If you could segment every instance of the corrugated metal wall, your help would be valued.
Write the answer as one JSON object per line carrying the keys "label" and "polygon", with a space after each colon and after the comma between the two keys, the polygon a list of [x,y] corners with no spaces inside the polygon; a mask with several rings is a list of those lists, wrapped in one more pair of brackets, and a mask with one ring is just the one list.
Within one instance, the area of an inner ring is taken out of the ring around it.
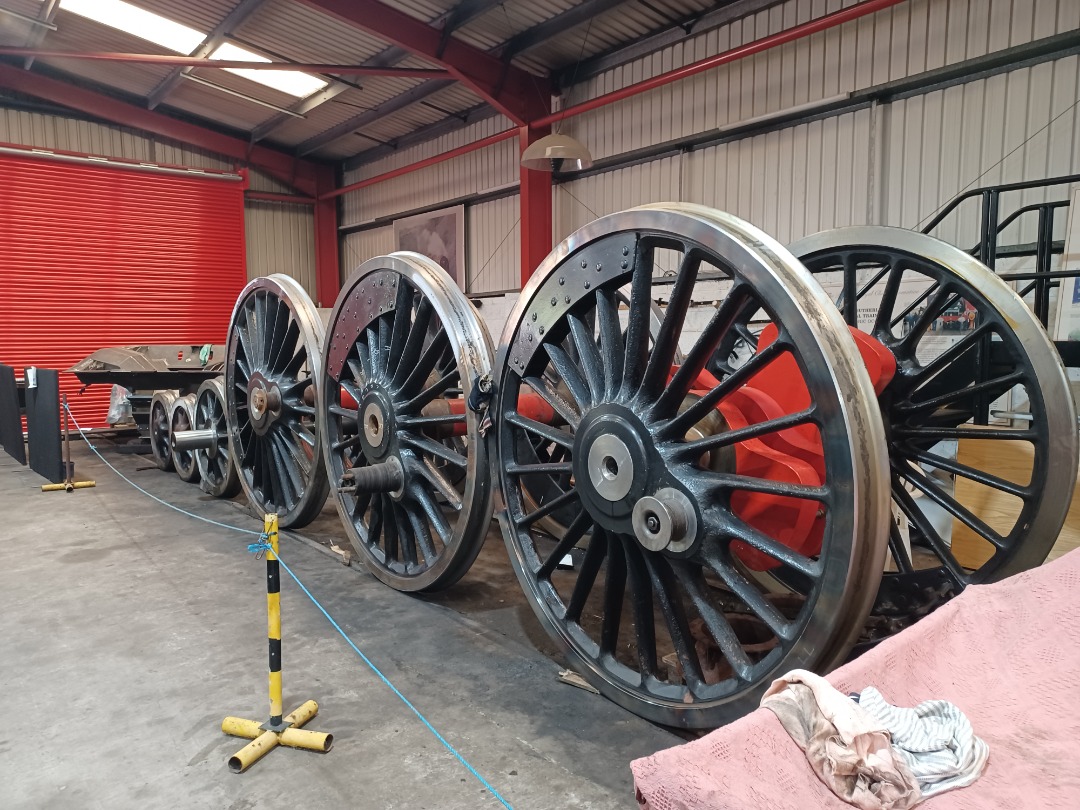
{"label": "corrugated metal wall", "polygon": [[342,264],[341,269],[344,280],[363,262],[373,257],[393,252],[396,248],[393,229],[392,225],[375,229],[353,233],[344,237],[342,249]]}
{"label": "corrugated metal wall", "polygon": [[520,199],[518,194],[467,208],[466,225],[467,236],[466,245],[467,291],[473,293],[512,290],[520,288]]}
{"label": "corrugated metal wall", "polygon": [[[118,158],[213,169],[231,169],[235,163],[210,152],[151,137],[132,130],[42,113],[0,108],[0,142],[28,146],[71,151]],[[245,203],[245,224],[249,278],[281,271],[297,278],[311,295],[315,295],[314,213],[309,207],[250,201]],[[258,172],[252,171],[249,176],[250,189],[260,191],[286,193],[291,191],[288,187]]]}
{"label": "corrugated metal wall", "polygon": [[[784,241],[843,224],[876,223],[915,227],[966,187],[1080,171],[1078,57],[1070,57],[884,105],[819,120],[567,183],[554,191],[555,241],[597,216],[649,201],[682,200],[711,204],[743,216]],[[912,0],[888,10],[566,121],[563,130],[583,140],[598,159],[679,137],[696,134],[921,73],[1080,27],[1080,0]],[[346,222],[357,223],[516,181],[515,144],[511,141],[345,196]],[[593,78],[573,90],[563,102],[571,105],[852,5],[856,0],[789,0],[766,11],[704,33]],[[497,252],[498,275],[477,272],[514,224],[499,201],[469,209],[468,266],[477,292],[517,286],[516,231]],[[494,118],[348,173],[347,182],[369,177],[507,128],[506,119]],[[944,238],[968,245],[974,242],[975,205],[937,231]],[[1005,242],[1029,240],[1031,225],[1004,233]],[[1017,195],[1025,204],[1037,200],[1037,193]],[[353,234],[346,244],[359,244],[359,234]]]}

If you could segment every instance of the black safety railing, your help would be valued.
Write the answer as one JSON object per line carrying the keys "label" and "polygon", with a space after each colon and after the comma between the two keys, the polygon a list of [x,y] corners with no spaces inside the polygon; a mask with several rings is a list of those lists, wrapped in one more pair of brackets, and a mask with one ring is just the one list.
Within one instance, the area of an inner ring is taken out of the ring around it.
{"label": "black safety railing", "polygon": [[[1035,257],[1035,270],[1028,272],[998,274],[1003,281],[1028,282],[1017,290],[1022,298],[1033,295],[1032,309],[1045,327],[1048,323],[1050,291],[1060,285],[1062,279],[1080,276],[1080,269],[1052,270],[1053,256],[1064,253],[1064,240],[1054,239],[1056,219],[1059,213],[1068,209],[1070,201],[1066,199],[1030,204],[1018,208],[1001,219],[1001,195],[1018,191],[1064,187],[1067,194],[1068,185],[1080,182],[1080,173],[1043,179],[976,188],[959,195],[939,211],[922,230],[929,234],[970,199],[978,199],[980,204],[979,227],[979,242],[968,251],[992,269],[996,269],[998,260],[1005,258]],[[1037,216],[1036,239],[1031,243],[1001,246],[1000,238],[1005,229],[1031,215]],[[1080,347],[1059,343],[1058,348],[1069,365],[1080,365]]]}

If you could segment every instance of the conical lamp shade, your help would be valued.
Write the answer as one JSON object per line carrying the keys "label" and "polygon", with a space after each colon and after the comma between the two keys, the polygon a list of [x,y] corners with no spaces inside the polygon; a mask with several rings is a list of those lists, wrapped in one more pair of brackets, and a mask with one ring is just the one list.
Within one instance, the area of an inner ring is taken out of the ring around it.
{"label": "conical lamp shade", "polygon": [[541,138],[529,146],[521,156],[521,165],[531,170],[550,171],[557,169],[561,171],[571,171],[589,168],[593,162],[592,156],[584,145],[572,137],[563,134],[553,133]]}

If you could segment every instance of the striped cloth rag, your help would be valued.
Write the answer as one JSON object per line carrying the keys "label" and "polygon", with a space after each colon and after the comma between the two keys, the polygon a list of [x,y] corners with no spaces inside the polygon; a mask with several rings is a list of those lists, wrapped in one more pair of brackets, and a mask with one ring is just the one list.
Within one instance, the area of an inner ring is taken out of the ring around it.
{"label": "striped cloth rag", "polygon": [[907,766],[918,782],[923,799],[951,789],[968,786],[978,778],[987,763],[989,752],[987,744],[975,735],[969,720],[957,706],[945,700],[928,700],[912,708],[897,707],[887,702],[875,687],[865,687],[856,699],[860,707],[889,732],[894,752]]}

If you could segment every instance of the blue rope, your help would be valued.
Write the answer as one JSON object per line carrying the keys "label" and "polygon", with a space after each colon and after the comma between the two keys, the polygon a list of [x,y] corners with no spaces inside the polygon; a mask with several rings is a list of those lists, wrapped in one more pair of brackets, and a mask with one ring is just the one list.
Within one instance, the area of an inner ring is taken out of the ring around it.
{"label": "blue rope", "polygon": [[[277,558],[280,565],[367,666],[405,705],[452,755],[475,777],[490,794],[508,810],[513,810],[512,805],[494,788],[403,694],[360,649],[342,628],[281,558],[279,553]],[[101,461],[119,477],[140,492],[161,504],[184,515],[226,529],[259,536],[259,542],[248,544],[248,552],[259,554],[272,548],[267,542],[269,535],[263,532],[246,529],[212,520],[188,511],[167,502],[137,485],[108,461],[89,440],[71,412],[69,406],[65,406],[76,428],[87,445]]]}

